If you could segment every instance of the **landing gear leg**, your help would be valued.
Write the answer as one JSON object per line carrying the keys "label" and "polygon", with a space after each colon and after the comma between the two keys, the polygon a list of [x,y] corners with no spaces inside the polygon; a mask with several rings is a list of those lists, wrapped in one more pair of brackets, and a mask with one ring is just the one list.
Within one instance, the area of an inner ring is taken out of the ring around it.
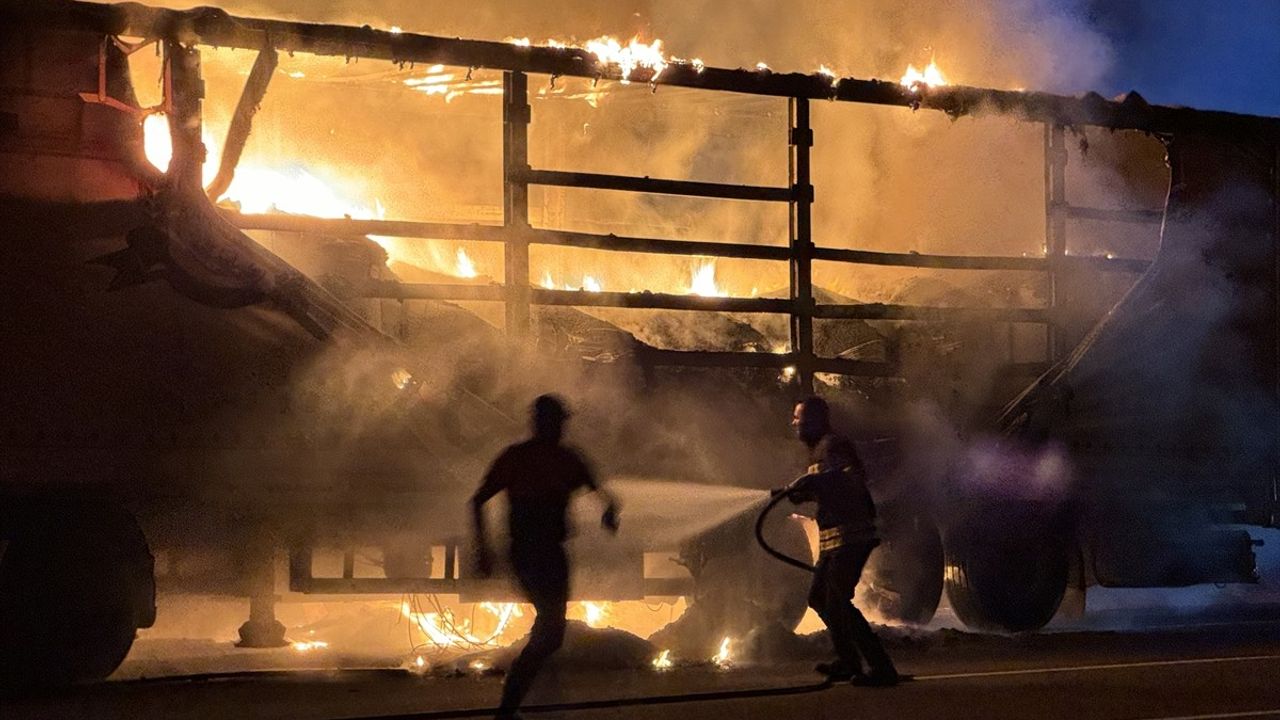
{"label": "landing gear leg", "polygon": [[288,644],[285,638],[286,627],[276,619],[274,611],[276,602],[274,570],[274,555],[271,544],[259,544],[255,549],[249,565],[252,569],[247,580],[250,605],[249,618],[239,629],[240,639],[236,646],[247,648],[274,648],[284,646]]}

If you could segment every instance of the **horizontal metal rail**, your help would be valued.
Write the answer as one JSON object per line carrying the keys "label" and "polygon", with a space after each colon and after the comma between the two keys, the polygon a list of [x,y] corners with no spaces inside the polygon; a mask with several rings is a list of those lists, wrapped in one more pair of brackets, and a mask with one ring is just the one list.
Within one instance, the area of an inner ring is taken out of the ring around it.
{"label": "horizontal metal rail", "polygon": [[813,250],[813,260],[845,263],[941,269],[1047,271],[1047,263],[1043,257],[998,257],[931,255],[912,253],[891,253],[818,247]]}
{"label": "horizontal metal rail", "polygon": [[361,296],[367,298],[404,300],[471,301],[505,301],[506,293],[504,286],[497,284],[404,283],[396,281],[375,281],[366,284],[362,290]]}
{"label": "horizontal metal rail", "polygon": [[[578,290],[557,290],[534,287],[531,292],[531,303],[535,305],[635,309],[790,314],[795,311],[795,302],[787,299],[720,297],[643,292],[602,292]],[[1051,321],[1051,312],[1044,308],[966,308],[874,303],[815,305],[813,313],[814,318],[840,320],[904,320],[946,322],[991,322],[1046,323]],[[363,287],[362,296],[367,298],[475,301],[500,301],[506,298],[505,286],[498,285],[402,283],[394,281],[369,282]],[[791,364],[771,361],[762,366],[770,367]],[[783,357],[776,354],[760,353],[771,357]]]}
{"label": "horizontal metal rail", "polygon": [[[397,579],[379,578],[294,577],[289,580],[291,591],[307,594],[337,595],[358,594],[443,594],[450,595],[494,587],[493,580],[467,578],[453,579],[403,578]],[[642,588],[643,597],[684,596],[693,594],[694,583],[692,578],[644,578]],[[621,599],[641,599],[637,598],[616,598]]]}
{"label": "horizontal metal rail", "polygon": [[721,258],[785,261],[790,260],[790,251],[787,247],[724,242],[661,239],[592,234],[548,229],[531,230],[530,243],[556,246],[609,251],[690,256],[705,256]]}
{"label": "horizontal metal rail", "polygon": [[1158,224],[1162,222],[1164,217],[1164,210],[1131,210],[1107,209],[1068,205],[1054,205],[1054,210],[1058,212],[1065,212],[1070,219],[1079,219],[1138,224]]}
{"label": "horizontal metal rail", "polygon": [[727,312],[790,314],[793,309],[793,302],[783,299],[720,297],[711,297],[644,292],[629,293],[615,292],[592,292],[535,288],[532,292],[531,303],[538,305],[605,307],[640,309],[692,310]]}
{"label": "horizontal metal rail", "polygon": [[516,179],[530,184],[573,188],[626,191],[643,193],[677,195],[708,198],[764,201],[773,202],[789,202],[793,196],[793,190],[788,188],[742,185],[602,174],[545,170],[529,170],[518,174]]}
{"label": "horizontal metal rail", "polygon": [[243,214],[227,211],[223,214],[240,230],[265,230],[304,233],[343,237],[354,237],[366,235],[432,239],[448,239],[499,242],[507,240],[504,228],[496,225],[376,220],[362,220],[346,218],[322,218],[298,215],[280,214]]}
{"label": "horizontal metal rail", "polygon": [[770,369],[780,370],[795,364],[795,355],[791,353],[781,353],[734,351],[669,350],[645,347],[637,355],[637,360],[643,364],[655,366],[677,366],[722,368],[726,367]]}
{"label": "horizontal metal rail", "polygon": [[[798,359],[796,353],[735,352],[650,349],[646,348],[636,356],[640,363],[655,366],[669,366],[723,368],[728,367],[769,369],[782,370],[786,368],[795,368]],[[815,357],[814,371],[819,372],[864,377],[899,377],[902,369],[893,363],[836,358]]]}
{"label": "horizontal metal rail", "polygon": [[946,322],[995,322],[1046,323],[1051,322],[1051,312],[1044,308],[970,308],[876,304],[818,305],[814,306],[813,317],[823,319],[868,320],[908,320]]}
{"label": "horizontal metal rail", "polygon": [[1137,258],[1124,258],[1100,256],[1065,255],[1055,259],[1061,269],[1080,271],[1084,270],[1140,274],[1146,271],[1151,265],[1151,261]]}
{"label": "horizontal metal rail", "polygon": [[[722,368],[726,367],[772,369],[795,368],[798,355],[791,353],[735,352],[644,349],[637,357],[639,363],[656,366],[672,366]],[[816,356],[813,360],[813,372],[861,377],[884,378],[902,377],[902,368],[895,363]],[[1007,376],[1018,377],[1036,377],[1048,369],[1049,363],[1036,362],[1032,363],[1008,363],[1001,367],[1001,372]]]}
{"label": "horizontal metal rail", "polygon": [[[337,219],[285,214],[247,214],[225,211],[224,215],[241,230],[264,230],[346,237],[366,235],[429,239],[445,239],[490,242],[506,242],[508,230],[496,225],[404,221]],[[530,230],[529,243],[605,251],[772,261],[782,262],[791,259],[788,247],[729,242],[664,239],[595,234],[540,228]],[[1042,257],[961,256],[881,252],[818,247],[814,251],[814,259],[821,261],[930,269],[995,270],[1048,272],[1048,261]],[[1111,258],[1100,256],[1066,256],[1059,261],[1074,268],[1121,272],[1144,272],[1151,261],[1134,258]]]}

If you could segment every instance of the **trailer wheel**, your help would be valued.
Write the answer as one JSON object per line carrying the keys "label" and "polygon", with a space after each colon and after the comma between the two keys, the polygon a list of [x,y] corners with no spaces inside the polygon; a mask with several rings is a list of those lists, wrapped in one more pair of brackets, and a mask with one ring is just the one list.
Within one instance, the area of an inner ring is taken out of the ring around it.
{"label": "trailer wheel", "polygon": [[1037,630],[1051,620],[1062,601],[1067,586],[1070,566],[1068,544],[1060,533],[1051,531],[1036,535],[1030,532],[1017,533],[993,524],[980,529],[970,528],[947,538],[946,547],[945,584],[948,598],[957,616],[972,629],[1016,633]]}
{"label": "trailer wheel", "polygon": [[[59,513],[59,522],[31,524],[10,533],[0,560],[0,684],[53,685],[106,678],[128,654],[146,609],[139,609],[138,569],[129,557],[100,551],[111,544],[110,539],[77,530],[100,529],[102,525],[84,516],[64,517]],[[98,545],[85,544],[97,539]]]}
{"label": "trailer wheel", "polygon": [[866,587],[861,589],[861,605],[887,620],[913,624],[926,624],[933,618],[942,595],[944,572],[944,554],[942,540],[935,523],[927,517],[916,516],[885,528],[883,543],[871,554],[866,574]]}

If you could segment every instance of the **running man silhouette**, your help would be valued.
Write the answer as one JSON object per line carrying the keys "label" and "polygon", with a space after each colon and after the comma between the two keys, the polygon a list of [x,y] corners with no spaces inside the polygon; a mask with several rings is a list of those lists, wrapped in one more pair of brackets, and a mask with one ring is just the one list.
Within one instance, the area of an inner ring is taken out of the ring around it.
{"label": "running man silhouette", "polygon": [[569,533],[567,514],[570,499],[577,489],[585,487],[597,493],[606,502],[601,525],[616,534],[619,523],[619,505],[614,497],[599,487],[588,465],[577,451],[560,443],[569,414],[562,400],[552,394],[538,397],[532,405],[532,437],[507,448],[497,457],[471,501],[477,568],[484,577],[492,574],[493,558],[487,539],[483,505],[503,490],[509,498],[510,560],[517,580],[527,600],[535,607],[536,616],[527,645],[513,664],[507,676],[497,718],[518,718],[517,710],[543,664],[562,645],[565,633],[570,571],[563,544]]}

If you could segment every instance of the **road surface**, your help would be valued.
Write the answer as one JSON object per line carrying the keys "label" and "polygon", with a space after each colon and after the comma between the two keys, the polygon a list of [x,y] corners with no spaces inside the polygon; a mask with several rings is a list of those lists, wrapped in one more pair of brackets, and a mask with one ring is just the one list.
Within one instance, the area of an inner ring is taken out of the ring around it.
{"label": "road surface", "polygon": [[[546,678],[529,702],[528,717],[573,719],[630,718],[980,718],[1203,720],[1280,717],[1280,608],[1256,608],[1241,617],[1160,618],[1141,630],[1099,630],[1092,626],[1018,638],[935,631],[891,643],[901,670],[916,679],[892,689],[816,685],[808,660],[719,669],[709,665],[677,668],[669,671],[635,670],[600,672],[566,669]],[[500,676],[434,677],[394,668],[318,669],[217,673],[163,678],[116,680],[67,690],[0,694],[0,718],[386,718],[484,717],[499,694]]]}

